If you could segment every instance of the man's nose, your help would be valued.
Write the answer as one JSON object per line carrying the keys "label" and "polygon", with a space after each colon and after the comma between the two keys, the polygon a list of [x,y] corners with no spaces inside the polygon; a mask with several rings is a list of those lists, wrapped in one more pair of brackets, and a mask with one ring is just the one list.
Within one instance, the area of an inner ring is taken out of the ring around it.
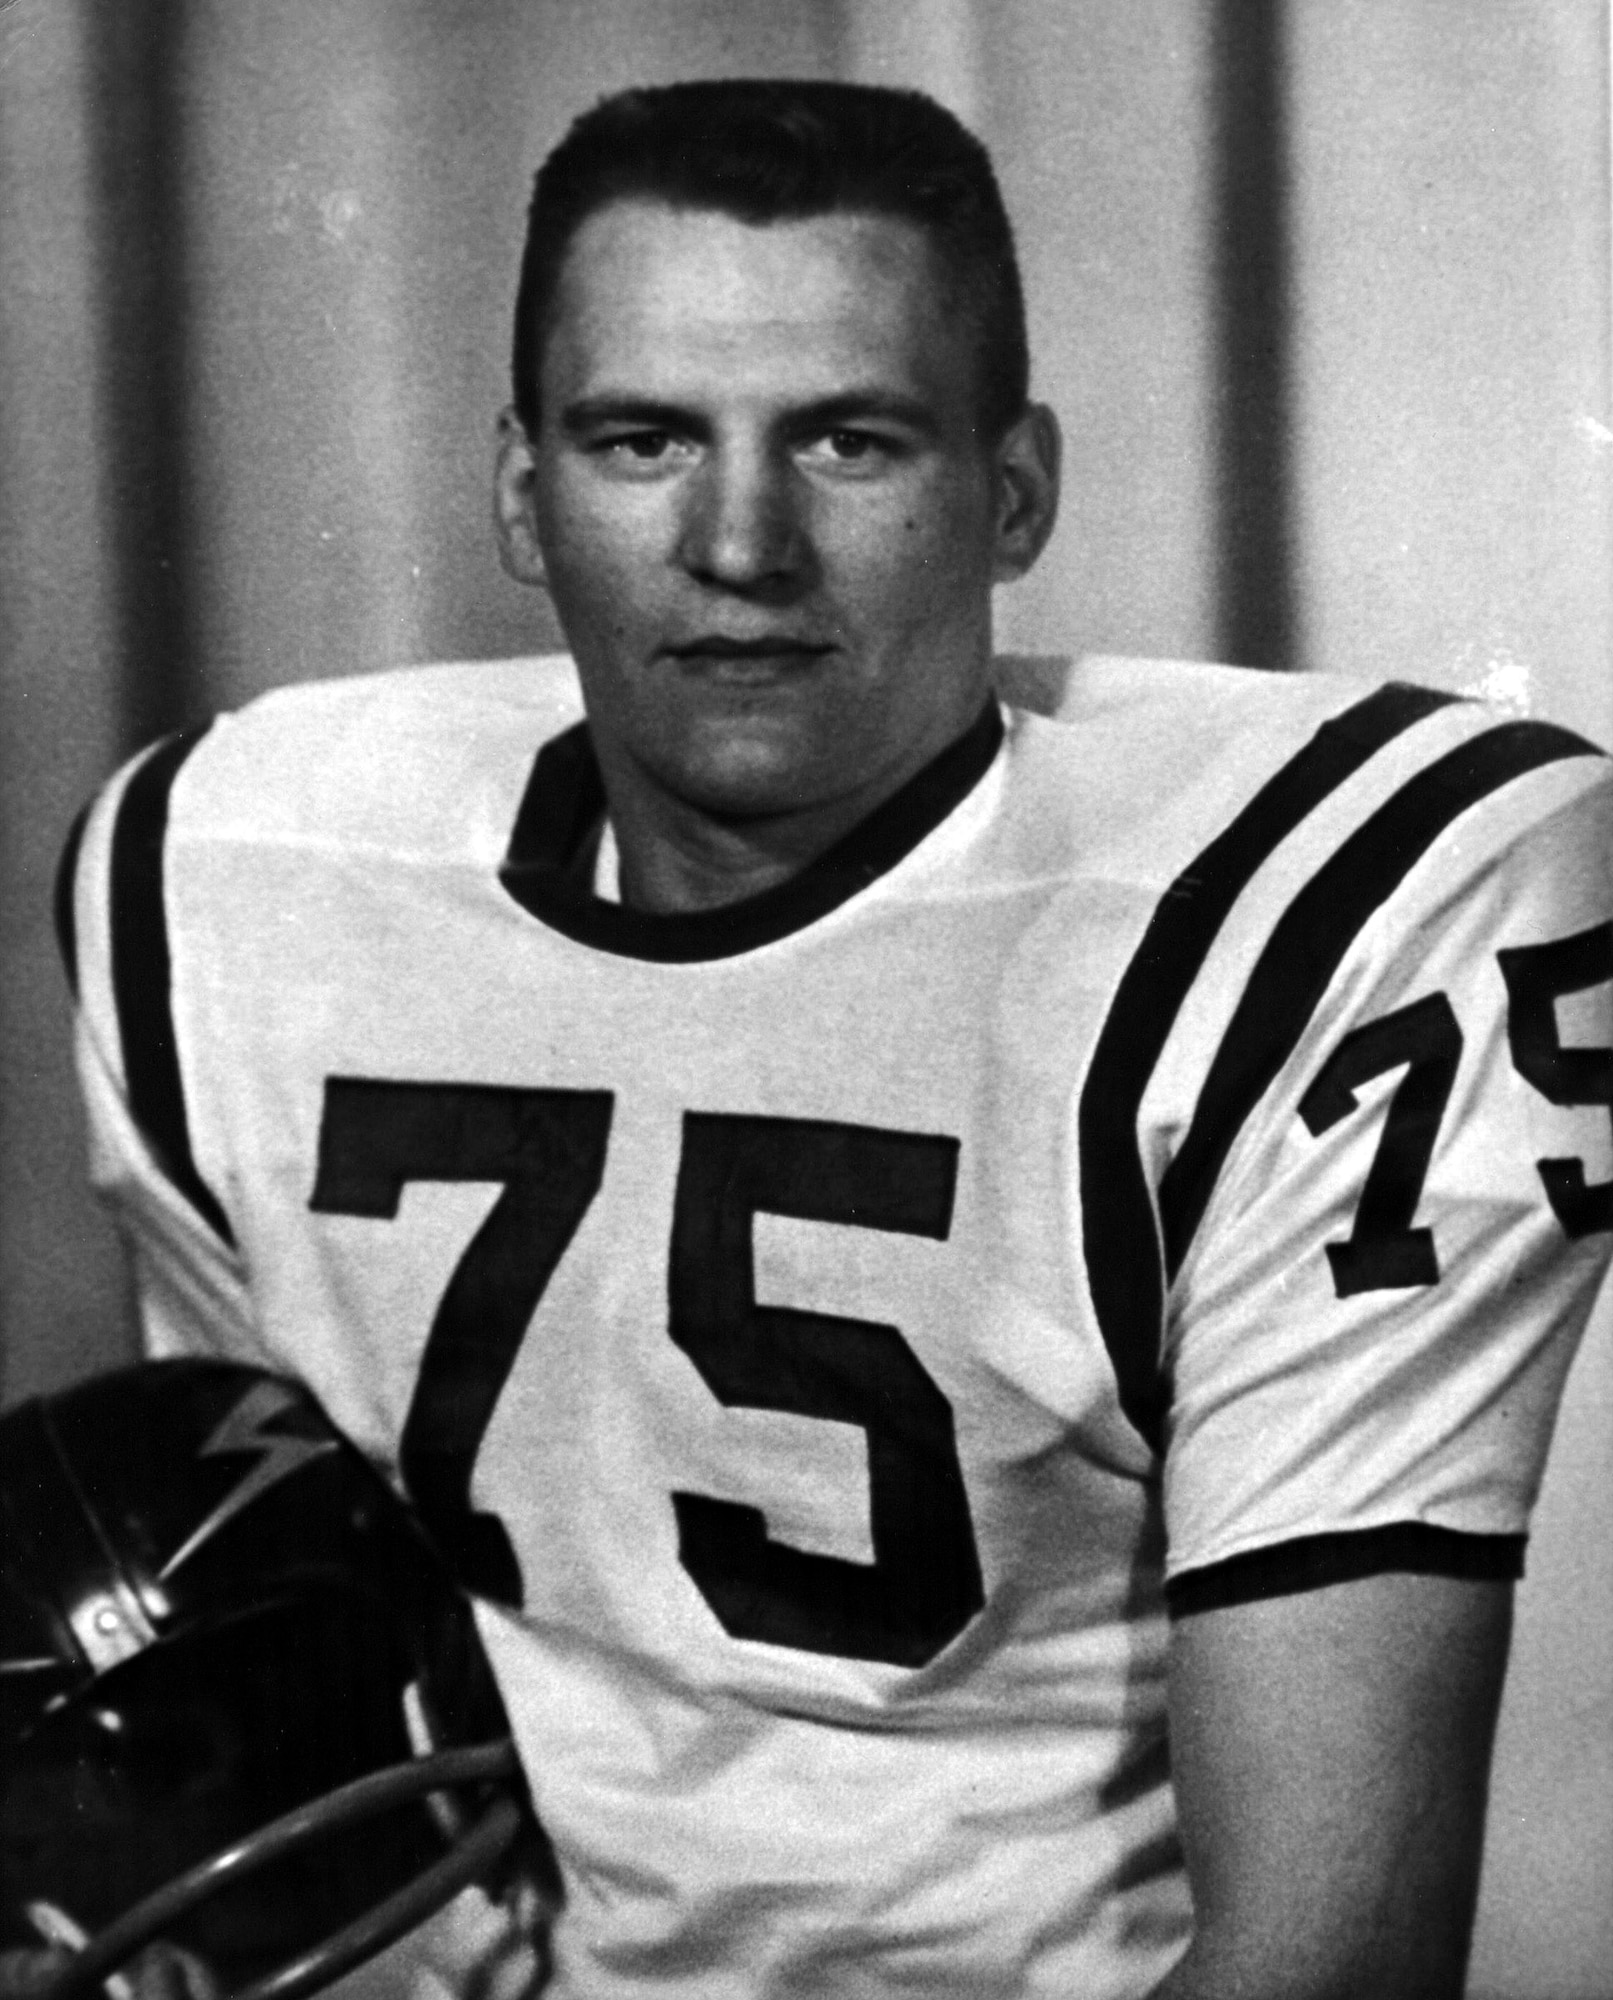
{"label": "man's nose", "polygon": [[811,564],[811,541],[805,514],[806,498],[788,461],[768,451],[715,452],[688,487],[678,555],[690,574],[709,584],[739,592],[786,593],[798,586]]}

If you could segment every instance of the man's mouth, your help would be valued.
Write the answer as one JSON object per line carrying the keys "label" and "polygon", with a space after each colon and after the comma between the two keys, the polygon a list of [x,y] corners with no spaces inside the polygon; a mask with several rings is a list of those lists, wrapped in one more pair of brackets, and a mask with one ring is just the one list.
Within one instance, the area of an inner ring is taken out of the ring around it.
{"label": "man's mouth", "polygon": [[830,644],[791,634],[779,633],[740,638],[723,634],[703,634],[665,648],[676,658],[728,658],[739,659],[772,658],[787,655],[820,655],[831,650]]}
{"label": "man's mouth", "polygon": [[682,665],[707,672],[720,679],[759,680],[775,675],[795,673],[807,668],[834,650],[831,644],[789,634],[779,633],[740,638],[725,634],[703,634],[663,648],[664,655]]}

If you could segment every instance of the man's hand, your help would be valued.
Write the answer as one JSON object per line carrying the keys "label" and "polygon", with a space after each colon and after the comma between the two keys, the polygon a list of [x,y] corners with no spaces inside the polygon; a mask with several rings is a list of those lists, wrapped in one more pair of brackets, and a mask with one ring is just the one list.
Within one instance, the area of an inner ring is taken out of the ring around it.
{"label": "man's hand", "polygon": [[1193,1945],[1154,2000],[1456,2000],[1461,1991],[1479,1872],[1490,1752],[1510,1635],[1510,1585],[1396,1573],[1184,1617],[1172,1631],[1170,1705],[1173,1768],[1195,1910]]}
{"label": "man's hand", "polygon": [[[126,1988],[131,2000],[222,2000],[222,1986],[202,1960],[175,1947],[160,1943],[149,1946],[117,1976],[117,1983]],[[72,1953],[61,1949],[44,1948],[0,1952],[0,2000],[37,2000],[72,1962]]]}

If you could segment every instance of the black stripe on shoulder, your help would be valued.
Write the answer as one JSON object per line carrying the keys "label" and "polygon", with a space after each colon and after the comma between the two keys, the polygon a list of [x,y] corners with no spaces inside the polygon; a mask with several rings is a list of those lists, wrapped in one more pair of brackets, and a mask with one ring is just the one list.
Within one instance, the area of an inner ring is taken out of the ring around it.
{"label": "black stripe on shoulder", "polygon": [[1456,747],[1409,780],[1340,847],[1289,906],[1266,942],[1206,1077],[1188,1132],[1160,1182],[1160,1205],[1167,1273],[1173,1278],[1185,1257],[1225,1159],[1247,1118],[1291,1054],[1337,967],[1362,927],[1451,822],[1485,797],[1525,773],[1565,758],[1601,754],[1592,744],[1555,724],[1504,723]]}
{"label": "black stripe on shoulder", "polygon": [[1084,1245],[1091,1297],[1127,1416],[1156,1450],[1160,1448],[1165,1400],[1159,1365],[1164,1288],[1162,1254],[1137,1132],[1140,1103],[1178,1013],[1236,899],[1275,849],[1322,801],[1392,739],[1455,697],[1435,691],[1391,683],[1329,720],[1264,786],[1166,891],[1119,986],[1097,1043],[1078,1111]]}
{"label": "black stripe on shoulder", "polygon": [[111,955],[113,988],[131,1110],[174,1184],[225,1243],[233,1244],[233,1235],[220,1203],[201,1178],[192,1154],[183,1084],[171,1008],[171,967],[165,897],[165,839],[171,790],[178,771],[206,731],[197,730],[169,738],[131,777],[119,806],[113,833],[111,864]]}
{"label": "black stripe on shoulder", "polygon": [[53,916],[58,947],[70,989],[75,1001],[79,996],[75,894],[78,860],[91,807],[87,803],[77,814],[66,837],[55,875],[53,897]]}
{"label": "black stripe on shoulder", "polygon": [[1479,1581],[1516,1581],[1524,1572],[1525,1535],[1470,1534],[1417,1522],[1404,1522],[1371,1529],[1303,1537],[1239,1555],[1174,1577],[1166,1583],[1167,1608],[1174,1618],[1394,1572],[1436,1575]]}

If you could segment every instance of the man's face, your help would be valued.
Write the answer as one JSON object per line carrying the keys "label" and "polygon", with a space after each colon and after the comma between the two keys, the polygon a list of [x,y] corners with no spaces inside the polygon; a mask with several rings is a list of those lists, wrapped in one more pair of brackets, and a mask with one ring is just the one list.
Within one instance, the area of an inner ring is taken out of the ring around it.
{"label": "man's face", "polygon": [[753,227],[722,214],[632,200],[595,213],[569,249],[542,368],[540,436],[507,438],[499,505],[512,567],[540,565],[577,664],[605,776],[710,816],[745,818],[876,804],[973,721],[989,686],[991,583],[1029,566],[1051,521],[1048,435],[984,443],[974,434],[974,345],[920,230],[896,219],[854,213]]}

